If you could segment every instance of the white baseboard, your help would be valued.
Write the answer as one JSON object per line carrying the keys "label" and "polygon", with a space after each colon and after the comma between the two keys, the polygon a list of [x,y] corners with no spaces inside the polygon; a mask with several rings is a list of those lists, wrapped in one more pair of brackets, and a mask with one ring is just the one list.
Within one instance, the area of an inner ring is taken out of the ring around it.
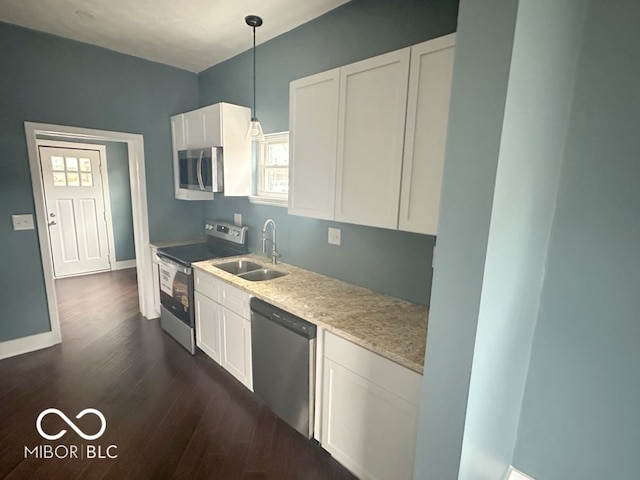
{"label": "white baseboard", "polygon": [[506,480],[535,480],[531,477],[523,473],[511,466],[507,472]]}
{"label": "white baseboard", "polygon": [[135,268],[136,266],[136,261],[137,260],[133,259],[132,260],[120,261],[116,261],[112,266],[112,270],[119,270],[131,268]]}
{"label": "white baseboard", "polygon": [[0,342],[0,360],[3,359],[19,355],[50,347],[62,342],[60,336],[51,331],[39,334],[3,342]]}

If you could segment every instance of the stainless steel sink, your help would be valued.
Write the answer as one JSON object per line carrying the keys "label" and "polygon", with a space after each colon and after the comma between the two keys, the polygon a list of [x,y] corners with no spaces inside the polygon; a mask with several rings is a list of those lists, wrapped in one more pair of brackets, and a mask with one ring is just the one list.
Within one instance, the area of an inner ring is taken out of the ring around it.
{"label": "stainless steel sink", "polygon": [[215,267],[223,270],[227,272],[235,275],[239,275],[258,270],[263,269],[262,265],[250,261],[244,260],[236,260],[236,261],[215,265]]}
{"label": "stainless steel sink", "polygon": [[288,274],[288,272],[284,272],[277,270],[262,268],[260,269],[237,275],[241,278],[251,281],[262,281],[269,280],[277,278],[284,276]]}

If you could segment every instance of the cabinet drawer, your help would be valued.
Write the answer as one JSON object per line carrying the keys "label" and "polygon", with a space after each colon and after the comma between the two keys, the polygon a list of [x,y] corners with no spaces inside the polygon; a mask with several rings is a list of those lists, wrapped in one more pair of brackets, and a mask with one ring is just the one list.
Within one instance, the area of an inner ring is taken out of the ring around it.
{"label": "cabinet drawer", "polygon": [[226,283],[223,283],[221,293],[221,300],[220,302],[223,306],[236,313],[247,320],[250,318],[250,295],[237,287],[234,287]]}
{"label": "cabinet drawer", "polygon": [[221,293],[224,283],[213,276],[194,268],[194,287],[195,291],[199,292],[203,295],[218,303],[221,303]]}
{"label": "cabinet drawer", "polygon": [[419,408],[422,380],[422,376],[411,370],[340,337],[329,332],[325,332],[325,357],[332,360],[387,391],[413,405]]}

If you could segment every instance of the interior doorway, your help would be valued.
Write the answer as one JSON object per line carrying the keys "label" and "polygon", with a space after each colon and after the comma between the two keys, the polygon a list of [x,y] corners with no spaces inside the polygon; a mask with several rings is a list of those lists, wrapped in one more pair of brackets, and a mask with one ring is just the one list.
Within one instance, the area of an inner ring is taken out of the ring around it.
{"label": "interior doorway", "polygon": [[53,253],[48,224],[50,220],[48,214],[38,148],[38,137],[56,138],[60,140],[121,142],[127,145],[128,154],[134,241],[140,313],[147,318],[153,318],[154,308],[151,252],[149,246],[148,212],[147,207],[145,167],[143,139],[141,135],[122,132],[114,132],[66,126],[25,122],[25,131],[30,164],[36,219],[51,327],[51,332],[39,338],[40,342],[34,349],[46,347],[60,342],[61,338],[54,279]]}

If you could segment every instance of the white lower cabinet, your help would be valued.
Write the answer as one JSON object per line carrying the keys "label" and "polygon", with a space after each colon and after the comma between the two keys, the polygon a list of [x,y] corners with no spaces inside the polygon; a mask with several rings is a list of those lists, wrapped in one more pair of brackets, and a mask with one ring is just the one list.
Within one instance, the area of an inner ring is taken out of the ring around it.
{"label": "white lower cabinet", "polygon": [[250,295],[243,291],[202,271],[195,270],[196,338],[196,345],[204,352],[224,368],[248,388],[253,390],[252,380],[251,349]]}
{"label": "white lower cabinet", "polygon": [[196,345],[215,361],[221,364],[222,332],[221,327],[222,309],[221,305],[196,290],[195,294],[196,318]]}
{"label": "white lower cabinet", "polygon": [[223,353],[221,365],[242,383],[252,390],[251,359],[251,324],[249,320],[226,308],[222,308],[222,325]]}
{"label": "white lower cabinet", "polygon": [[421,375],[326,331],[324,341],[324,364],[321,420],[322,424],[321,444],[337,460],[362,479],[413,479],[413,472],[420,391],[422,379]]}

